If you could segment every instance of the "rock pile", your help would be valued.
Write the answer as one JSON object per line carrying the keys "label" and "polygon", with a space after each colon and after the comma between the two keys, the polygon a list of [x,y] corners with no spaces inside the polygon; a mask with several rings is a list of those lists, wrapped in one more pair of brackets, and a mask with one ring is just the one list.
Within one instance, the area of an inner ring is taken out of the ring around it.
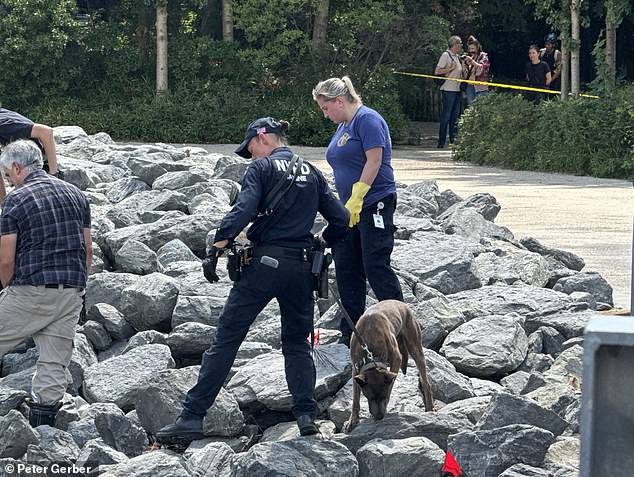
{"label": "rock pile", "polygon": [[414,365],[396,380],[387,418],[376,423],[363,408],[361,424],[349,435],[339,432],[350,411],[351,393],[349,350],[335,343],[341,313],[334,297],[317,303],[315,319],[322,340],[316,351],[320,436],[300,438],[290,412],[291,398],[285,383],[279,333],[279,310],[275,301],[262,311],[242,347],[226,385],[205,419],[205,438],[181,453],[152,446],[156,430],[175,419],[186,391],[195,383],[201,355],[213,340],[219,315],[232,284],[220,265],[221,282],[212,285],[204,280],[200,264],[208,231],[215,229],[240,190],[239,182],[249,162],[191,147],[115,144],[104,132],[90,137],[78,126],[56,128],[60,166],[68,180],[84,190],[92,206],[95,259],[86,294],[87,322],[78,328],[70,371],[72,379],[55,427],[30,428],[22,413],[38,355],[31,339],[3,358],[0,385],[0,476],[9,475],[6,464],[99,466],[103,476],[390,476],[415,475],[438,476],[449,448],[467,476],[577,476],[579,449],[579,419],[583,330],[592,311],[612,307],[612,289],[598,273],[583,272],[584,261],[571,253],[549,248],[532,238],[516,239],[510,230],[493,222],[501,207],[491,195],[483,193],[462,199],[450,190],[440,191],[433,180],[398,188],[396,244],[392,258],[407,300],[421,325],[437,412],[425,414]]}

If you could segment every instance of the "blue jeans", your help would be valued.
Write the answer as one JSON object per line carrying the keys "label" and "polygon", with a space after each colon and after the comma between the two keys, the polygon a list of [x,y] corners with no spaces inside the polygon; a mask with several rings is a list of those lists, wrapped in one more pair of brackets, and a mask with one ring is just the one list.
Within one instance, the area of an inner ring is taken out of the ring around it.
{"label": "blue jeans", "polygon": [[442,91],[442,110],[439,131],[439,135],[438,146],[444,146],[447,134],[447,127],[449,130],[449,137],[450,143],[454,143],[457,133],[457,122],[460,114],[461,102],[461,91]]}
{"label": "blue jeans", "polygon": [[276,269],[267,266],[254,257],[249,265],[243,269],[241,279],[235,282],[219,320],[214,343],[204,354],[196,385],[187,394],[181,415],[195,415],[204,417],[216,398],[231,368],[238,350],[255,318],[272,299],[276,298],[279,304],[281,317],[281,338],[287,384],[293,399],[291,411],[295,417],[306,414],[314,416],[316,409],[314,393],[316,375],[308,337],[313,328],[313,311],[311,263],[284,257],[274,257],[279,263]]}
{"label": "blue jeans", "polygon": [[[347,237],[333,247],[337,284],[342,304],[352,321],[356,323],[365,310],[366,300],[367,280],[379,301],[390,299],[404,300],[399,281],[390,263],[394,240],[394,232],[396,228],[393,224],[393,216],[396,205],[396,194],[392,194],[363,209],[360,215],[360,221],[356,226],[349,230]],[[376,228],[374,224],[373,214],[377,212],[377,205],[381,201],[384,206],[380,213],[383,218],[384,229]],[[340,329],[343,335],[351,335],[352,331],[345,317],[340,324]]]}
{"label": "blue jeans", "polygon": [[474,85],[470,84],[468,84],[466,88],[467,98],[467,105],[469,106],[479,97],[488,95],[488,91],[480,91],[476,92],[475,89]]}

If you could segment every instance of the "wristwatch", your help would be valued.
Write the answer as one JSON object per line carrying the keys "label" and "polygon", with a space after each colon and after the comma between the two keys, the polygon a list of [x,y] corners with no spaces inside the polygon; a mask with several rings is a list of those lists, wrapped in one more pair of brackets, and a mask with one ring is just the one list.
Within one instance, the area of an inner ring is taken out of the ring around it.
{"label": "wristwatch", "polygon": [[64,175],[63,171],[59,170],[58,170],[55,175],[58,179],[62,180],[64,179]]}

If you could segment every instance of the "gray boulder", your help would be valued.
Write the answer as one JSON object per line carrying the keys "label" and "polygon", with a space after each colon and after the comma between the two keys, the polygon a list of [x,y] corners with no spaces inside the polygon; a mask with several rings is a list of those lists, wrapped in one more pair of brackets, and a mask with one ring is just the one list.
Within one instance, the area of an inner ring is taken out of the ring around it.
{"label": "gray boulder", "polygon": [[149,186],[142,180],[136,177],[131,176],[121,178],[110,184],[106,193],[106,196],[110,202],[115,203],[121,202],[122,200],[131,195],[141,191],[149,190]]}
{"label": "gray boulder", "polygon": [[121,412],[102,412],[97,414],[94,419],[95,426],[104,442],[109,446],[124,454],[129,457],[139,456],[147,450],[149,442],[144,430]]}
{"label": "gray boulder", "polygon": [[140,385],[149,377],[160,371],[175,367],[169,348],[165,345],[155,344],[142,346],[134,349],[123,355],[95,364],[87,369],[84,380],[84,395],[88,402],[109,402],[117,404],[121,409],[128,410],[132,408],[140,391]]}
{"label": "gray boulder", "polygon": [[487,220],[493,222],[495,218],[501,209],[501,206],[493,196],[487,193],[477,193],[447,208],[443,213],[438,216],[438,220],[443,221],[459,210],[459,209],[470,208],[474,209]]}
{"label": "gray boulder", "polygon": [[463,431],[448,437],[448,445],[464,473],[468,475],[487,477],[497,477],[510,466],[520,463],[536,466],[541,464],[548,449],[555,437],[552,433],[543,429],[526,425],[511,425],[491,430]]}
{"label": "gray boulder", "polygon": [[114,265],[116,270],[123,272],[132,273],[142,275],[153,273],[158,271],[159,264],[157,254],[145,244],[135,240],[127,240],[114,256]]}
{"label": "gray boulder", "polygon": [[142,454],[138,456],[117,464],[100,466],[101,477],[128,477],[132,476],[139,477],[191,477],[191,474],[187,471],[185,459],[175,452],[163,449],[160,449],[155,451]]}
{"label": "gray boulder", "polygon": [[535,252],[546,257],[551,257],[561,263],[566,267],[572,270],[580,271],[584,268],[585,264],[583,259],[573,253],[552,248],[547,247],[543,245],[537,240],[531,237],[526,237],[521,239],[520,238],[520,243],[527,249],[533,252]]}
{"label": "gray boulder", "polygon": [[443,450],[447,450],[447,441],[450,436],[464,430],[470,430],[474,427],[466,418],[462,419],[447,415],[442,415],[438,413],[402,413],[386,415],[380,422],[370,419],[363,420],[350,434],[336,434],[333,439],[345,445],[352,453],[356,453],[362,446],[375,439],[402,439],[412,437],[424,436],[433,442]]}
{"label": "gray boulder", "polygon": [[0,418],[0,458],[14,458],[19,459],[25,454],[29,445],[37,444],[39,440],[38,434],[31,428],[26,418],[16,410],[10,410],[4,417]]}
{"label": "gray boulder", "polygon": [[378,439],[370,442],[359,449],[355,455],[359,464],[359,477],[400,477],[410,475],[423,475],[429,477],[438,477],[445,460],[445,452],[432,441],[424,437],[411,437],[402,439],[390,439],[384,440]]}
{"label": "gray boulder", "polygon": [[[238,402],[241,408],[249,413],[265,409],[280,411],[291,411],[292,398],[286,384],[284,358],[281,351],[276,350],[253,358],[236,373],[227,384],[227,388]],[[321,358],[315,359],[316,375],[315,397],[318,401],[332,395],[350,378],[351,368],[349,350],[343,345],[336,344],[320,346]]]}
{"label": "gray boulder", "polygon": [[116,450],[109,446],[100,438],[95,438],[88,441],[82,448],[76,462],[76,466],[85,467],[96,464],[103,465],[116,464],[124,462],[128,460],[128,457],[123,453]]}
{"label": "gray boulder", "polygon": [[175,358],[190,358],[200,360],[204,352],[212,345],[216,332],[216,328],[211,326],[198,323],[184,323],[174,328],[167,338],[167,344]]}
{"label": "gray boulder", "polygon": [[486,219],[473,208],[467,207],[465,208],[459,208],[454,212],[448,216],[441,222],[441,226],[446,234],[457,234],[479,243],[485,237],[510,241],[514,239],[513,234],[508,228],[494,224],[493,222]]}
{"label": "gray boulder", "polygon": [[475,396],[475,392],[470,380],[464,375],[458,372],[452,363],[443,356],[431,350],[425,350],[426,364],[429,380],[435,399],[447,403],[469,398]]}
{"label": "gray boulder", "polygon": [[[148,433],[155,434],[162,427],[174,422],[182,409],[182,403],[186,394],[197,382],[199,365],[185,368],[165,371],[156,374],[145,381],[139,394],[135,407],[141,424]],[[205,435],[228,436],[235,436],[241,431],[244,425],[244,417],[235,399],[223,388],[207,413],[203,428]]]}
{"label": "gray boulder", "polygon": [[121,299],[121,310],[134,328],[140,331],[156,328],[160,330],[168,330],[171,324],[172,313],[176,303],[179,291],[176,280],[159,273],[152,273],[141,278],[133,284],[123,289]]}
{"label": "gray boulder", "polygon": [[586,292],[591,294],[597,302],[604,303],[613,306],[613,289],[604,278],[595,272],[582,272],[570,276],[561,278],[553,287],[553,290],[562,292],[568,294],[575,292]]}
{"label": "gray boulder", "polygon": [[514,424],[524,424],[542,428],[548,430],[556,436],[560,435],[569,425],[565,420],[560,417],[554,412],[541,406],[534,400],[506,393],[499,393],[493,396],[487,409],[475,428],[478,430],[492,430]]}
{"label": "gray boulder", "polygon": [[287,440],[279,442],[268,442],[256,444],[245,453],[234,456],[231,462],[231,471],[229,475],[233,477],[247,477],[269,475],[273,475],[281,477],[295,477],[299,475],[310,477],[355,477],[359,475],[358,463],[353,455],[343,446],[334,441],[313,437]]}
{"label": "gray boulder", "polygon": [[115,340],[126,340],[134,334],[134,330],[121,312],[111,305],[106,303],[97,303],[87,310],[87,319],[101,324]]}
{"label": "gray boulder", "polygon": [[185,261],[199,261],[198,257],[196,257],[186,244],[180,240],[176,239],[171,241],[170,241],[158,249],[157,256],[159,263],[164,267],[174,262]]}
{"label": "gray boulder", "polygon": [[522,327],[522,318],[517,315],[492,315],[487,317],[476,318],[460,326],[448,335],[440,351],[458,370],[470,376],[481,377],[487,377],[504,374],[515,370],[525,359],[528,349],[528,339]]}
{"label": "gray boulder", "polygon": [[480,282],[476,275],[474,264],[474,255],[483,251],[482,247],[476,243],[469,242],[461,237],[454,235],[453,236],[435,232],[426,232],[419,235],[416,240],[402,241],[397,241],[392,256],[392,262],[396,268],[406,270],[426,285],[436,289],[442,293],[448,294],[479,287]]}

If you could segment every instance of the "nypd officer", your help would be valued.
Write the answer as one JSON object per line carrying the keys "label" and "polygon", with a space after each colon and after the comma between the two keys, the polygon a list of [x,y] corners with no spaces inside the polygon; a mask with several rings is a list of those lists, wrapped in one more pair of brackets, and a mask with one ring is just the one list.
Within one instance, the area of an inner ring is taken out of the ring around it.
{"label": "nypd officer", "polygon": [[226,215],[216,233],[212,250],[203,264],[204,275],[210,282],[219,281],[215,269],[220,251],[231,245],[232,240],[253,220],[247,234],[253,249],[253,254],[249,264],[243,268],[241,279],[235,282],[219,320],[214,344],[204,354],[197,384],[187,393],[182,411],[176,422],[159,430],[156,437],[160,443],[183,443],[203,438],[202,425],[204,417],[216,398],[229,372],[239,348],[255,318],[274,297],[278,300],[281,313],[281,337],[287,384],[293,399],[291,407],[302,436],[318,432],[314,421],[316,408],[314,395],[315,371],[308,340],[313,324],[312,276],[310,259],[313,240],[311,229],[318,210],[329,223],[322,237],[329,245],[342,239],[348,226],[349,213],[331,191],[319,170],[304,161],[294,180],[270,215],[263,215],[265,198],[283,177],[291,181],[293,177],[287,170],[294,155],[287,145],[286,138],[287,122],[267,117],[256,120],[248,126],[244,140],[235,152],[242,157],[254,159],[244,174],[241,191],[232,210]]}

